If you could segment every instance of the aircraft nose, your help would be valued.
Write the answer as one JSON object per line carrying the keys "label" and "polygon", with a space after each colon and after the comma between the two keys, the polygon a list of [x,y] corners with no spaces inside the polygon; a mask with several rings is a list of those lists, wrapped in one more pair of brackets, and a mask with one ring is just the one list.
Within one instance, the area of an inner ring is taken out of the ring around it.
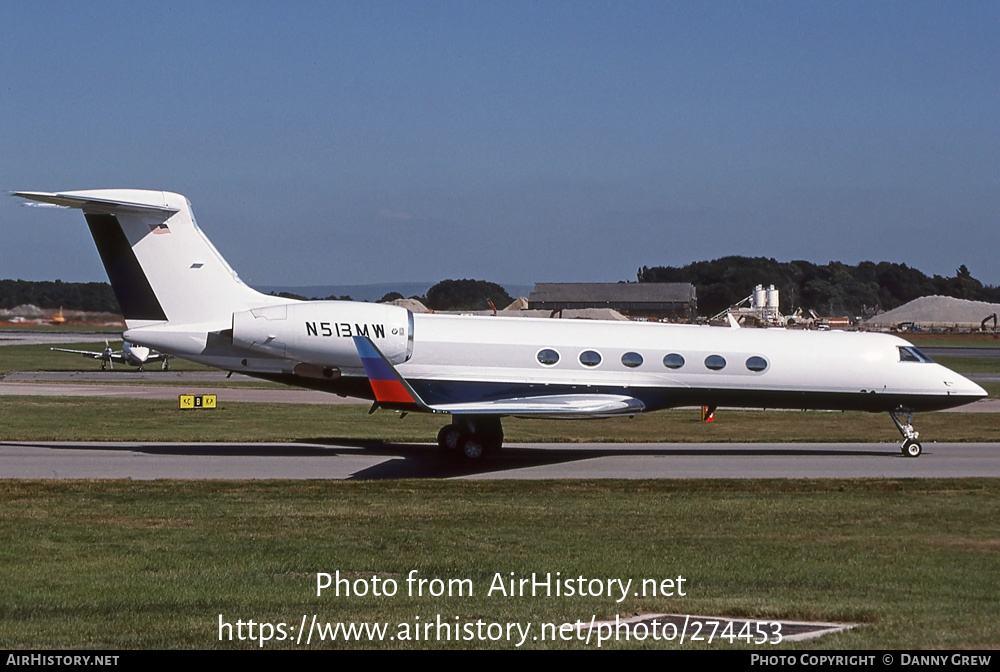
{"label": "aircraft nose", "polygon": [[961,375],[953,373],[944,381],[950,395],[974,398],[978,399],[988,397],[988,392],[978,384]]}

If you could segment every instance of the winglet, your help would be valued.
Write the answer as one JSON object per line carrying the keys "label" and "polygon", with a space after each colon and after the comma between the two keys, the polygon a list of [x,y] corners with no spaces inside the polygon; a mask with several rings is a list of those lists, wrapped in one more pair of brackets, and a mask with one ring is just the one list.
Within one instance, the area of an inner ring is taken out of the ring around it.
{"label": "winglet", "polygon": [[396,404],[415,405],[427,411],[433,411],[419,396],[407,382],[385,358],[368,336],[353,336],[354,342],[375,396],[375,400],[379,405]]}

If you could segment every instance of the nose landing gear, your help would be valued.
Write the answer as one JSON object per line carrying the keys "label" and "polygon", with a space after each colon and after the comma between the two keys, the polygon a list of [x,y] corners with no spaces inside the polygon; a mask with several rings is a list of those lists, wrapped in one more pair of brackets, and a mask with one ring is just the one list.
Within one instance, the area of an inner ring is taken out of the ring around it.
{"label": "nose landing gear", "polygon": [[[914,428],[912,424],[913,412],[906,409],[900,408],[890,412],[890,416],[904,439],[901,445],[901,452],[908,457],[918,457],[922,452],[922,446],[918,440],[919,434]],[[906,413],[906,420],[905,424],[897,417],[897,413]]]}
{"label": "nose landing gear", "polygon": [[500,418],[496,416],[462,416],[453,416],[453,423],[445,426],[439,431],[437,439],[438,445],[447,453],[459,453],[468,460],[480,460],[490,452],[501,449],[503,440],[503,432]]}

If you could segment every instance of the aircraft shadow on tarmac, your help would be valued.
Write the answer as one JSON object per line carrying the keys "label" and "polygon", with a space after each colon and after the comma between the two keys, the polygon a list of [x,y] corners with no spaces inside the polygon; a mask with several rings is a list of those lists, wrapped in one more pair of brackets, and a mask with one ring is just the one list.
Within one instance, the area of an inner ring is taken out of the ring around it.
{"label": "aircraft shadow on tarmac", "polygon": [[[569,444],[546,444],[544,448],[510,446],[479,461],[469,461],[457,455],[445,453],[435,444],[393,443],[378,440],[337,437],[316,437],[287,443],[235,444],[144,443],[103,446],[72,446],[77,449],[116,450],[157,455],[243,457],[303,457],[380,456],[392,458],[353,473],[348,480],[368,480],[418,478],[450,478],[493,473],[609,457],[639,457],[643,456],[678,457],[897,457],[904,460],[895,444],[882,444],[831,448],[829,444],[735,445],[674,444],[668,447],[638,447],[634,444],[585,449]],[[30,444],[40,447],[67,449],[67,444],[40,442]]]}
{"label": "aircraft shadow on tarmac", "polygon": [[842,449],[832,450],[819,445],[810,448],[788,447],[731,448],[719,446],[708,447],[693,445],[651,448],[620,447],[580,449],[570,444],[557,445],[549,444],[544,448],[507,447],[479,462],[470,462],[457,455],[445,454],[434,444],[402,444],[334,438],[330,439],[311,439],[310,443],[322,443],[337,447],[352,445],[363,449],[365,454],[382,454],[404,458],[387,461],[355,473],[351,480],[366,480],[412,478],[445,478],[470,475],[493,473],[609,457],[662,456],[684,456],[707,457],[741,456],[745,457],[760,456],[901,456],[895,445],[887,445],[885,449]]}
{"label": "aircraft shadow on tarmac", "polygon": [[[843,457],[854,456],[903,457],[894,445],[881,449],[830,450],[818,445],[814,448],[768,447],[735,449],[715,446],[709,448],[690,446],[663,448],[597,448],[581,449],[568,445],[554,447],[550,444],[544,448],[508,447],[479,462],[470,462],[457,455],[444,454],[436,445],[418,444],[399,444],[331,439],[333,446],[342,446],[352,443],[364,449],[365,454],[383,454],[404,458],[384,462],[353,474],[351,480],[365,480],[415,478],[442,478],[502,472],[609,457],[662,456],[722,457],[727,456],[830,456]],[[329,440],[315,439],[313,443],[321,443]]]}

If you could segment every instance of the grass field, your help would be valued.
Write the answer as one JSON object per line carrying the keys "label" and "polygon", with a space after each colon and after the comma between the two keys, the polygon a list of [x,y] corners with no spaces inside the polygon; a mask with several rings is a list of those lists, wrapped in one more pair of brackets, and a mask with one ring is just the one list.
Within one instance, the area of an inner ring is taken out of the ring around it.
{"label": "grass field", "polygon": [[[90,359],[82,355],[52,351],[50,347],[98,352],[105,350],[105,341],[101,341],[71,343],[54,346],[44,345],[13,345],[0,347],[0,375],[15,371],[91,371],[100,369],[100,361]],[[170,360],[170,369],[178,371],[211,371],[218,370],[185,360],[175,358]],[[121,340],[115,340],[117,336],[107,341],[115,351],[123,349]],[[150,365],[150,370],[160,370],[160,363]],[[127,365],[118,365],[116,368],[132,369]]]}
{"label": "grass field", "polygon": [[990,374],[1000,373],[1000,358],[988,357],[959,357],[937,356],[934,361],[958,373],[965,374],[992,373]]}
{"label": "grass field", "polygon": [[965,335],[951,334],[911,334],[897,334],[902,338],[919,347],[959,347],[966,348],[971,347],[994,348],[1000,348],[1000,339],[991,334],[969,334]]}
{"label": "grass field", "polygon": [[[222,392],[217,410],[180,411],[175,400],[145,400],[71,397],[4,397],[0,402],[0,441],[194,441],[225,442],[373,440],[393,442],[432,442],[447,419],[427,414],[410,414],[401,419],[395,412],[381,411],[369,416],[367,406],[227,402]],[[697,410],[681,409],[621,418],[589,420],[556,420],[509,418],[504,420],[505,442],[773,442],[777,441],[900,442],[899,435],[886,414],[851,412],[748,411],[719,410],[714,423],[703,423]],[[1000,432],[1000,415],[993,413],[925,413],[917,416],[917,426],[925,441],[994,441]]]}
{"label": "grass field", "polygon": [[[7,648],[257,648],[257,643],[218,641],[218,620],[299,623],[304,615],[324,621],[384,621],[392,624],[431,620],[542,623],[660,612],[853,622],[863,624],[855,631],[777,648],[992,648],[1000,641],[1000,481],[900,481],[304,482],[3,482],[0,491],[0,646]],[[560,597],[486,595],[496,573],[508,577],[559,571],[563,577],[650,579],[685,578],[686,596]],[[354,580],[394,579],[400,591],[392,597],[316,595],[316,572],[339,572]],[[473,595],[408,597],[405,578],[414,568],[422,578],[470,579]],[[450,646],[512,648],[509,642],[328,642],[312,646],[397,648]],[[580,648],[580,643],[531,641],[529,647]],[[679,644],[649,641],[629,647],[670,648]],[[296,648],[288,641],[268,643],[267,648]],[[718,640],[712,648],[746,647]]]}

